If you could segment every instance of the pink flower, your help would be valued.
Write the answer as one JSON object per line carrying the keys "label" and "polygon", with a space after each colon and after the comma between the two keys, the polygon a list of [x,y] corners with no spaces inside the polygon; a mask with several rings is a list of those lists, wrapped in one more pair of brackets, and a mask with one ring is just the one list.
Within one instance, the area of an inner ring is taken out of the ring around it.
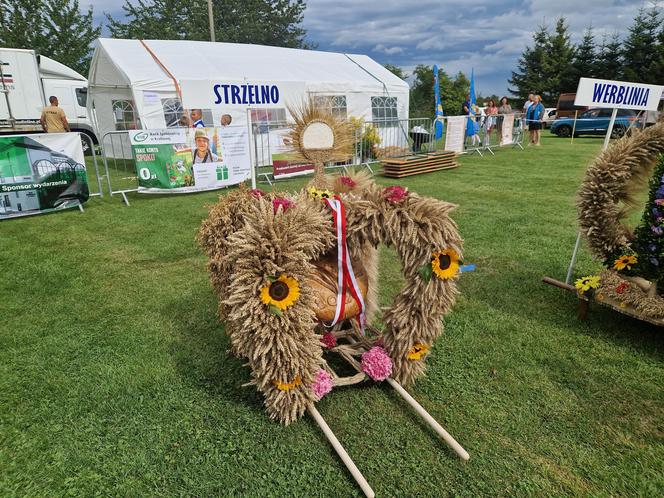
{"label": "pink flower", "polygon": [[362,354],[361,361],[361,369],[374,380],[381,381],[389,377],[392,372],[392,362],[385,349],[379,346],[375,346],[368,351]]}
{"label": "pink flower", "polygon": [[356,182],[351,178],[347,176],[341,176],[339,179],[342,185],[352,188],[356,187]]}
{"label": "pink flower", "polygon": [[655,199],[655,203],[656,205],[660,205],[660,206],[664,205],[664,199]]}
{"label": "pink flower", "polygon": [[252,189],[249,191],[250,195],[251,195],[256,198],[259,199],[264,196],[265,196],[265,192],[260,189]]}
{"label": "pink flower", "polygon": [[286,212],[285,211],[290,208],[295,207],[295,203],[290,200],[286,198],[280,197],[275,197],[273,200],[273,210],[275,215],[278,211],[280,206],[282,207],[282,211]]}
{"label": "pink flower", "polygon": [[315,397],[317,401],[327,394],[332,391],[333,385],[333,381],[331,376],[325,369],[320,369],[317,373],[313,383],[312,384],[312,389]]}
{"label": "pink flower", "polygon": [[337,344],[337,340],[333,333],[329,332],[326,332],[322,337],[320,341],[323,345],[325,348],[330,349],[334,348]]}
{"label": "pink flower", "polygon": [[399,202],[403,199],[408,196],[408,189],[400,186],[390,186],[383,189],[383,197],[391,203],[395,204]]}

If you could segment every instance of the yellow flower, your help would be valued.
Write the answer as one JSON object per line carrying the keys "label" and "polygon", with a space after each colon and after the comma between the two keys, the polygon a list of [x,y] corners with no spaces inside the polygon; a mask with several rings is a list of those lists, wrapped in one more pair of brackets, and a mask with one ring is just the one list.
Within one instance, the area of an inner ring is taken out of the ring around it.
{"label": "yellow flower", "polygon": [[579,291],[582,294],[591,289],[595,289],[599,287],[601,279],[597,276],[586,276],[575,281],[575,286]]}
{"label": "yellow flower", "polygon": [[293,305],[300,295],[300,291],[298,283],[294,278],[281,275],[276,281],[270,282],[262,287],[260,291],[260,298],[263,303],[269,306],[274,305],[280,310],[284,310]]}
{"label": "yellow flower", "polygon": [[455,276],[459,270],[459,256],[453,249],[449,248],[442,251],[437,251],[432,254],[432,263],[431,263],[433,272],[441,279],[446,280]]}
{"label": "yellow flower", "polygon": [[596,299],[599,301],[603,301],[605,298],[604,294],[600,293],[596,296]]}
{"label": "yellow flower", "polygon": [[616,270],[622,270],[626,268],[631,271],[631,266],[637,264],[637,257],[634,255],[625,255],[615,260],[613,268]]}
{"label": "yellow flower", "polygon": [[429,348],[425,345],[421,343],[417,343],[408,351],[407,358],[410,360],[418,360],[422,358],[428,352]]}
{"label": "yellow flower", "polygon": [[310,187],[306,190],[309,196],[315,199],[322,200],[323,198],[327,198],[331,199],[334,197],[334,193],[326,189],[317,189],[314,187]]}
{"label": "yellow flower", "polygon": [[274,380],[273,383],[277,389],[283,391],[287,391],[301,385],[301,379],[298,375],[292,382],[287,382],[285,383],[280,381]]}

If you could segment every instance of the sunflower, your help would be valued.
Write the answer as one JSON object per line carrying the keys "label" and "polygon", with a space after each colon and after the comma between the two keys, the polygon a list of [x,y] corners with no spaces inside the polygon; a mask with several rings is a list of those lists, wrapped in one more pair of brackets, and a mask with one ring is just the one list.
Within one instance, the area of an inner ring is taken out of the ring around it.
{"label": "sunflower", "polygon": [[441,251],[437,251],[432,254],[432,262],[431,264],[433,272],[441,279],[446,280],[455,276],[459,270],[459,257],[456,251],[450,248]]}
{"label": "sunflower", "polygon": [[326,189],[318,189],[314,187],[310,187],[306,190],[309,196],[314,199],[322,200],[323,198],[327,198],[331,199],[334,197],[334,193]]}
{"label": "sunflower", "polygon": [[428,346],[421,343],[417,343],[408,351],[407,358],[410,360],[417,360],[421,359],[425,355],[426,355],[429,349]]}
{"label": "sunflower", "polygon": [[281,275],[276,280],[269,282],[260,289],[260,298],[263,303],[269,306],[274,306],[281,311],[293,305],[300,295],[300,289],[298,283],[294,278]]}
{"label": "sunflower", "polygon": [[613,269],[618,270],[622,270],[626,268],[627,270],[631,270],[631,267],[637,263],[637,257],[634,255],[624,255],[614,261]]}
{"label": "sunflower", "polygon": [[301,379],[298,375],[292,382],[283,382],[275,380],[274,379],[273,383],[277,389],[283,391],[287,391],[292,389],[300,385],[301,385]]}
{"label": "sunflower", "polygon": [[575,281],[575,286],[579,291],[582,294],[592,289],[598,288],[600,284],[600,277],[596,276],[586,276]]}

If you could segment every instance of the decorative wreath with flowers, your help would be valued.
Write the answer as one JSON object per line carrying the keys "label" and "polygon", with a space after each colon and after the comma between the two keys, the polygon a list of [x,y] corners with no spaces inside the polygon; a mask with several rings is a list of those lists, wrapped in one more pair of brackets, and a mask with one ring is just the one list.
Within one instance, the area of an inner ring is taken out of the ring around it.
{"label": "decorative wreath with flowers", "polygon": [[[634,133],[619,140],[598,156],[588,169],[579,194],[578,208],[579,224],[593,254],[602,261],[606,269],[597,276],[585,277],[576,281],[576,288],[581,295],[589,295],[614,307],[653,323],[664,324],[664,231],[664,121]],[[624,222],[632,210],[640,205],[638,198],[643,193],[644,185],[648,185],[648,197],[639,225],[633,230]]]}
{"label": "decorative wreath with flowers", "polygon": [[[294,194],[265,192],[241,188],[220,197],[201,226],[197,239],[209,257],[208,268],[212,284],[219,296],[219,313],[225,324],[233,353],[248,360],[253,384],[264,395],[267,412],[286,425],[300,418],[306,409],[336,386],[352,384],[368,379],[381,381],[389,377],[407,385],[425,372],[425,361],[442,329],[442,318],[453,306],[457,293],[456,281],[460,271],[462,240],[450,215],[455,205],[419,195],[399,186],[381,188],[365,173],[352,173],[342,176],[325,176],[319,163],[311,185]],[[382,331],[371,325],[377,313],[378,270],[377,247],[381,243],[395,248],[401,264],[405,283],[389,308],[381,313]],[[338,376],[325,359],[328,353],[338,353],[359,371],[351,377]],[[294,133],[301,133],[309,120],[304,112]],[[334,137],[344,134],[338,126]]]}

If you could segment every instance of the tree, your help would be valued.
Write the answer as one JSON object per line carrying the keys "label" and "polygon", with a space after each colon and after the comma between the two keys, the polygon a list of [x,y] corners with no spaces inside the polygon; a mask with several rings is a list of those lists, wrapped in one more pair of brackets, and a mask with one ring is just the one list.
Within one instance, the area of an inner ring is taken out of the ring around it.
{"label": "tree", "polygon": [[626,80],[647,83],[662,83],[653,77],[651,70],[654,66],[662,49],[658,44],[658,30],[660,26],[660,19],[659,12],[655,6],[647,13],[642,7],[638,12],[623,44],[624,54],[624,76]]}
{"label": "tree", "polygon": [[597,54],[592,25],[585,30],[581,43],[577,46],[572,64],[573,73],[572,74],[572,79],[577,82],[582,77],[596,77]]}
{"label": "tree", "polygon": [[615,80],[619,80],[623,79],[623,69],[622,46],[618,33],[616,31],[609,40],[605,35],[602,44],[597,54],[596,73],[596,77],[603,79]]}
{"label": "tree", "polygon": [[[430,118],[434,116],[435,108],[434,79],[433,67],[425,65],[418,65],[413,72],[414,81],[411,87],[410,98],[410,118],[416,118],[425,117]],[[439,68],[439,86],[442,106],[445,114],[450,115],[456,115],[460,114],[462,104],[465,100],[465,95],[469,92],[470,80],[460,71],[455,78],[451,78],[445,71]]]}
{"label": "tree", "polygon": [[561,93],[575,92],[578,85],[578,80],[573,73],[573,62],[575,55],[575,48],[571,43],[567,25],[564,16],[557,20],[554,34],[549,36],[548,49],[545,59],[543,85],[540,90],[543,102],[548,103],[557,102],[558,98]]}
{"label": "tree", "polygon": [[542,92],[543,85],[547,84],[546,80],[545,67],[547,60],[547,54],[549,50],[549,36],[546,26],[541,25],[533,36],[534,45],[525,49],[518,62],[516,71],[512,71],[512,77],[507,81],[510,85],[509,92],[520,100],[525,100],[531,92]]}
{"label": "tree", "polygon": [[[248,43],[299,48],[310,48],[305,39],[306,32],[301,26],[306,5],[305,0],[213,0],[213,12],[216,40],[225,42]],[[137,0],[135,4],[127,0],[123,8],[125,20],[114,19],[107,13],[108,27],[113,37],[122,38],[210,40],[207,6],[207,2],[183,2],[176,0]]]}
{"label": "tree", "polygon": [[661,22],[660,29],[658,35],[657,49],[657,53],[655,58],[649,70],[650,75],[651,73],[652,80],[660,83],[664,81],[664,22]]}
{"label": "tree", "polygon": [[38,53],[54,59],[84,74],[87,72],[91,56],[91,44],[101,34],[101,28],[93,24],[93,10],[90,6],[85,14],[81,12],[78,0],[5,0],[0,6],[0,45],[15,48],[33,49]]}
{"label": "tree", "polygon": [[403,80],[407,80],[408,76],[404,71],[403,69],[397,66],[388,63],[383,65],[384,67],[398,77]]}

